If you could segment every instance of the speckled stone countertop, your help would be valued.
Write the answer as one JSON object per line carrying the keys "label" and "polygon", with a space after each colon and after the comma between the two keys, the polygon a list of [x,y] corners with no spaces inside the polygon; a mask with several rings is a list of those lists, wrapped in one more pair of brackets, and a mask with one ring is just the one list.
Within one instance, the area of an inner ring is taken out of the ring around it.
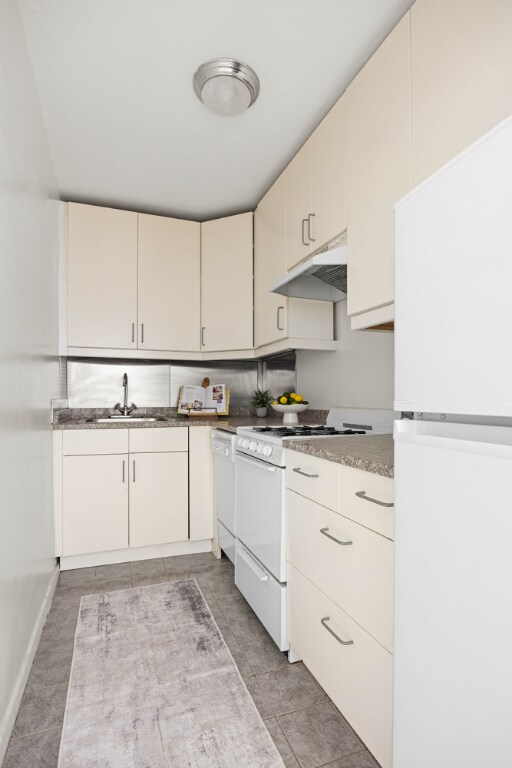
{"label": "speckled stone countertop", "polygon": [[[238,426],[282,426],[282,416],[270,416],[261,420],[251,413],[252,409],[248,408],[233,409],[233,416],[212,418],[204,417],[189,417],[177,414],[176,409],[152,409],[148,408],[140,411],[145,416],[156,416],[164,420],[152,422],[122,421],[115,420],[99,423],[89,420],[96,417],[106,416],[111,412],[101,409],[69,409],[58,412],[52,429],[63,430],[146,428],[189,427],[211,426],[235,434]],[[304,417],[310,414],[309,418],[301,419],[306,423],[324,423],[328,412],[312,410],[300,415]]]}
{"label": "speckled stone countertop", "polygon": [[285,447],[289,448],[295,451],[383,476],[394,478],[394,454],[393,435],[389,435],[377,435],[340,437],[327,437],[301,441],[295,440],[284,440]]}

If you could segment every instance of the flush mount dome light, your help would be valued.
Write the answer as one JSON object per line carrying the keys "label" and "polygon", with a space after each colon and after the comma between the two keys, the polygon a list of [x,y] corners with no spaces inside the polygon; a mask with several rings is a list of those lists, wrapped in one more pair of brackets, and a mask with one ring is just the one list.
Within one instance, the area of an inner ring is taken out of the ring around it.
{"label": "flush mount dome light", "polygon": [[259,80],[253,69],[243,62],[228,58],[219,58],[202,63],[193,76],[194,91],[200,100],[212,111],[223,116],[230,116],[238,114],[250,107],[258,97],[259,91]]}

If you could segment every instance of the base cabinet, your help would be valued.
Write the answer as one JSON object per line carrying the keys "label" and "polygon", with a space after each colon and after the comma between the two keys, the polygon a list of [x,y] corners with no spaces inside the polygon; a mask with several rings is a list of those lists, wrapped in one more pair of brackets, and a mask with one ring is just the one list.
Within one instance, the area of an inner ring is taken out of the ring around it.
{"label": "base cabinet", "polygon": [[115,455],[72,455],[63,457],[63,485],[62,502],[63,512],[62,533],[63,541],[62,554],[67,555],[74,555],[120,549],[128,546],[128,454],[117,454]]}

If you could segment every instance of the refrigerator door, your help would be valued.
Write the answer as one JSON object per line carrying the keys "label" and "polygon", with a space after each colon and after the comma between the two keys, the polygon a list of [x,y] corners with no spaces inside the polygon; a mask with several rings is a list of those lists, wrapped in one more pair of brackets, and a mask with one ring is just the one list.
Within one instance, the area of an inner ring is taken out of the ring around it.
{"label": "refrigerator door", "polygon": [[396,363],[395,410],[453,413],[512,417],[512,120],[508,119],[398,203],[395,210],[396,287],[395,334]]}
{"label": "refrigerator door", "polygon": [[395,469],[395,612],[394,641],[394,768],[483,768],[504,768],[512,763],[512,540],[512,428],[478,426],[463,424],[402,421],[395,423],[396,464]]}

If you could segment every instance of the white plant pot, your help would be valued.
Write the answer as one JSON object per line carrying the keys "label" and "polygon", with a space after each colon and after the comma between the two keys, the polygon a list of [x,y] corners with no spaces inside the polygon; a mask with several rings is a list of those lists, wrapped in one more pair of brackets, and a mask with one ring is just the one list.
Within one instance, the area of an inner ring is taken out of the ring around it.
{"label": "white plant pot", "polygon": [[260,407],[255,409],[256,413],[257,418],[265,418],[267,415],[267,407]]}
{"label": "white plant pot", "polygon": [[291,425],[299,423],[298,414],[308,409],[309,405],[301,404],[289,405],[285,405],[280,404],[271,406],[277,413],[283,413],[283,424]]}

